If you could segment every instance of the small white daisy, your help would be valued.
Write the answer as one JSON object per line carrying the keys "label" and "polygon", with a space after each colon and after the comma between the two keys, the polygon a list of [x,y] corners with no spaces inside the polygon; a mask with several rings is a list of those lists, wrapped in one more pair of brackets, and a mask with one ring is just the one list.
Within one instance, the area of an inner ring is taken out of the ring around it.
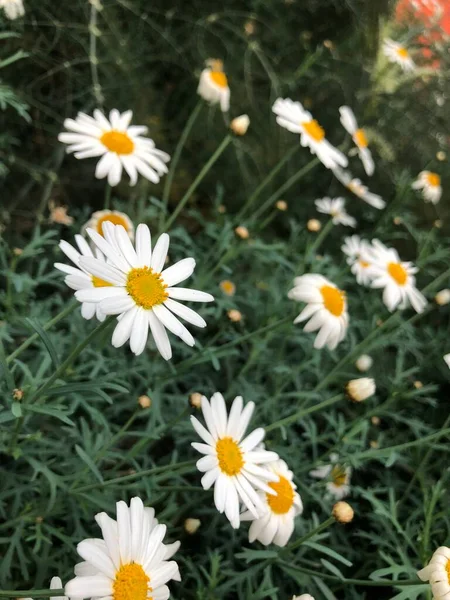
{"label": "small white daisy", "polygon": [[[61,579],[58,577],[54,577],[51,579],[50,586],[50,590],[63,589],[63,585]],[[68,600],[67,596],[54,596],[53,595],[52,600]],[[34,600],[31,598],[23,598],[20,600]]]}
{"label": "small white daisy", "polygon": [[211,59],[206,62],[207,66],[202,72],[200,76],[197,92],[203,99],[212,104],[220,104],[222,112],[228,112],[230,104],[230,91],[227,77],[223,70],[223,61],[216,59]]}
{"label": "small white daisy", "polygon": [[0,8],[3,8],[6,17],[11,20],[14,20],[25,15],[25,11],[23,3],[23,0],[0,0]]}
{"label": "small white daisy", "polygon": [[275,491],[276,495],[258,491],[259,496],[266,507],[265,513],[256,520],[249,510],[240,515],[242,521],[252,521],[249,531],[249,543],[259,540],[264,546],[273,543],[279,546],[285,546],[291,537],[294,530],[296,516],[300,515],[304,508],[300,497],[296,490],[296,486],[293,481],[293,474],[283,460],[278,460],[265,466],[278,477],[278,481],[269,483],[269,487]]}
{"label": "small white daisy", "polygon": [[428,171],[422,171],[419,175],[416,181],[412,184],[412,188],[417,190],[421,189],[425,201],[436,205],[440,200],[442,195],[441,179],[439,175],[436,173]]}
{"label": "small white daisy", "polygon": [[345,168],[349,162],[343,153],[329,143],[325,137],[325,131],[309,112],[304,109],[301,103],[286,99],[278,98],[273,105],[272,110],[277,116],[276,120],[279,125],[294,133],[301,134],[300,142],[303,147],[309,147],[311,152],[316,155],[325,167],[332,169],[340,166]]}
{"label": "small white daisy", "polygon": [[398,64],[404,71],[408,72],[415,70],[415,64],[411,57],[409,52],[407,48],[403,45],[388,38],[383,41],[383,51],[385,55],[389,60],[391,62]]}
{"label": "small white daisy", "polygon": [[85,224],[82,229],[83,232],[90,228],[96,231],[103,236],[103,222],[108,221],[115,225],[122,225],[132,241],[134,238],[134,225],[128,216],[122,212],[114,210],[105,210],[97,211],[92,214],[90,218]]}
{"label": "small white daisy", "polygon": [[368,148],[368,141],[364,129],[359,128],[354,114],[350,107],[346,106],[340,106],[339,111],[341,116],[340,120],[342,125],[351,136],[358,149],[359,155],[367,175],[371,176],[374,172],[374,163],[371,152]]}
{"label": "small white daisy", "polygon": [[384,208],[386,205],[385,201],[378,195],[373,193],[368,190],[367,186],[363,185],[360,179],[354,178],[352,176],[349,172],[339,168],[333,169],[333,173],[338,180],[349,190],[359,198],[375,208],[380,210]]}
{"label": "small white daisy", "polygon": [[347,264],[351,266],[351,271],[355,276],[358,284],[363,285],[369,285],[371,281],[370,272],[368,268],[370,264],[368,261],[361,258],[362,253],[367,249],[369,244],[366,240],[361,240],[358,235],[352,235],[354,236],[344,238],[344,243],[341,249],[347,256]]}
{"label": "small white daisy", "polygon": [[318,212],[332,216],[332,221],[334,225],[340,224],[351,227],[355,227],[357,223],[355,219],[349,215],[345,210],[345,200],[341,197],[332,199],[327,196],[322,199],[315,200],[315,204]]}
{"label": "small white daisy", "polygon": [[325,465],[309,472],[309,476],[319,479],[331,479],[326,483],[327,494],[335,499],[339,500],[349,495],[350,491],[351,467],[344,467],[338,464],[339,456],[331,452],[330,457],[331,464]]}
{"label": "small white daisy", "polygon": [[177,563],[168,560],[179,547],[179,542],[166,547],[162,542],[167,528],[154,519],[154,509],[145,508],[141,500],[136,497],[131,500],[129,507],[123,500],[117,503],[117,521],[113,519],[103,512],[96,515],[95,519],[102,532],[102,539],[85,539],[77,545],[77,552],[85,561],[75,566],[75,578],[66,584],[65,593],[71,598],[95,599],[104,598],[126,600],[167,600],[171,594],[166,584],[171,579],[181,581]]}
{"label": "small white daisy", "polygon": [[[111,284],[99,277],[93,275],[87,270],[80,265],[80,258],[85,257],[94,258],[94,254],[89,245],[81,235],[77,234],[75,240],[79,250],[64,240],[60,241],[59,246],[65,255],[71,260],[75,267],[61,263],[54,263],[55,268],[66,274],[64,281],[68,287],[76,291],[88,289],[105,288],[110,288]],[[95,302],[83,301],[81,304],[81,313],[84,319],[91,320],[95,315],[99,321],[104,321],[106,316],[100,309],[99,305]],[[96,248],[95,253],[96,260],[106,265],[105,256]]]}
{"label": "small white daisy", "polygon": [[169,237],[165,232],[160,236],[152,251],[150,231],[146,224],[140,224],[136,231],[136,242],[134,247],[123,226],[106,221],[103,225],[104,237],[92,229],[87,229],[87,234],[107,259],[107,263],[92,257],[80,257],[80,266],[92,275],[109,283],[109,287],[85,289],[76,292],[75,295],[80,302],[93,302],[98,304],[101,312],[108,315],[118,315],[118,322],[112,337],[112,345],[119,348],[129,340],[131,351],[138,356],[144,351],[150,329],[158,349],[164,359],[169,360],[172,355],[171,347],[166,328],[190,346],[195,345],[195,340],[177,316],[198,327],[206,327],[206,323],[200,315],[176,300],[187,300],[201,302],[209,302],[214,300],[212,295],[195,290],[173,287],[192,275],[196,264],[194,258],[186,258],[164,269],[169,245]]}
{"label": "small white daisy", "polygon": [[171,158],[168,154],[155,148],[153,140],[141,136],[147,133],[147,126],[130,126],[132,111],[127,111],[121,114],[117,109],[110,110],[109,121],[100,110],[95,109],[92,117],[80,112],[75,119],[66,119],[63,126],[69,131],[60,133],[58,137],[59,141],[68,144],[67,153],[74,152],[75,158],[80,159],[102,156],[96,167],[95,175],[99,180],[107,177],[109,185],[116,186],[121,181],[123,168],[130,177],[130,185],[135,186],[139,174],[154,183],[158,183],[161,176],[169,171],[166,164]]}
{"label": "small white daisy", "polygon": [[294,321],[295,324],[311,319],[304,327],[305,332],[319,331],[314,342],[314,347],[319,349],[326,345],[331,351],[343,340],[347,332],[349,320],[345,293],[339,289],[334,284],[324,277],[318,274],[307,274],[294,279],[294,288],[289,291],[288,297],[296,301],[308,303],[307,305]]}
{"label": "small white daisy", "polygon": [[197,463],[197,468],[204,473],[201,482],[204,489],[209,489],[214,483],[214,502],[219,513],[225,513],[233,528],[238,528],[240,524],[239,506],[241,501],[256,519],[267,509],[256,489],[275,496],[276,492],[268,483],[278,481],[278,476],[265,465],[278,459],[277,454],[258,447],[264,438],[265,432],[263,428],[256,429],[244,438],[245,433],[250,421],[255,406],[252,401],[243,406],[243,400],[241,396],[235,397],[228,416],[224,399],[220,393],[214,393],[210,403],[204,395],[201,400],[201,406],[207,429],[195,417],[191,416],[191,422],[197,433],[205,443],[191,443],[195,449],[205,455]]}
{"label": "small white daisy", "polygon": [[392,248],[388,248],[378,240],[372,240],[372,244],[363,250],[362,255],[362,259],[370,263],[369,269],[372,280],[371,286],[374,288],[384,288],[383,297],[383,302],[391,313],[397,307],[402,309],[411,304],[415,311],[419,313],[423,312],[427,302],[424,296],[417,290],[414,275],[419,270],[410,262],[402,262],[396,250]]}
{"label": "small white daisy", "polygon": [[447,600],[450,596],[450,547],[441,546],[435,551],[428,565],[417,573],[418,577],[423,581],[429,581],[431,588],[434,600]]}
{"label": "small white daisy", "polygon": [[450,368],[450,353],[449,353],[445,355],[444,354],[443,358],[449,368]]}

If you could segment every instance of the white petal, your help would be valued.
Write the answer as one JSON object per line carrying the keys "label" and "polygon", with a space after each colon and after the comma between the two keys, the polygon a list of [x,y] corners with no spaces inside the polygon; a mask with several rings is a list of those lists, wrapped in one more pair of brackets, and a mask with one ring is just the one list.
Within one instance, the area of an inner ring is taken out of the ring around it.
{"label": "white petal", "polygon": [[155,305],[152,310],[156,316],[168,330],[182,339],[187,345],[191,346],[195,346],[195,341],[191,334],[179,320],[162,304],[158,305]]}
{"label": "white petal", "polygon": [[80,266],[89,273],[98,277],[116,286],[124,286],[126,283],[126,279],[124,275],[120,270],[113,266],[101,261],[96,258],[82,257],[80,260]]}
{"label": "white petal", "polygon": [[163,233],[158,239],[153,250],[153,254],[151,260],[151,267],[155,272],[160,273],[164,265],[166,259],[169,246],[170,239],[169,234]]}
{"label": "white petal", "polygon": [[167,292],[170,298],[187,301],[208,302],[214,301],[214,297],[210,294],[203,292],[195,290],[184,288],[179,288],[168,288]]}
{"label": "white petal", "polygon": [[195,260],[192,258],[185,258],[176,263],[170,267],[162,271],[161,275],[163,279],[165,284],[169,287],[173,286],[190,277],[193,272],[195,268]]}
{"label": "white petal", "polygon": [[151,236],[150,231],[147,225],[143,224],[139,224],[136,230],[136,250],[138,261],[138,266],[141,267],[145,266],[150,267],[152,251],[151,250]]}
{"label": "white petal", "polygon": [[111,559],[105,551],[100,548],[90,539],[85,539],[77,545],[77,551],[80,556],[96,568],[100,572],[113,580],[115,576],[115,568]]}
{"label": "white petal", "polygon": [[134,320],[131,332],[130,339],[130,348],[132,352],[136,355],[140,355],[144,350],[147,342],[149,327],[147,315],[146,310],[139,308]]}
{"label": "white petal", "polygon": [[206,323],[204,319],[197,313],[191,309],[176,301],[169,298],[164,303],[165,306],[175,314],[183,319],[189,323],[199,327],[206,327]]}
{"label": "white petal", "polygon": [[166,360],[170,360],[172,356],[172,352],[170,342],[166,331],[164,326],[156,316],[152,310],[147,311],[147,315],[151,331],[153,337],[158,350],[163,358]]}
{"label": "white petal", "polygon": [[76,577],[68,582],[65,587],[65,595],[71,598],[85,598],[100,597],[112,594],[112,581],[106,577],[101,575],[97,575],[93,576]]}
{"label": "white petal", "polygon": [[116,348],[123,346],[129,339],[131,334],[134,321],[136,315],[138,311],[138,307],[135,307],[125,313],[123,313],[114,330],[111,343]]}

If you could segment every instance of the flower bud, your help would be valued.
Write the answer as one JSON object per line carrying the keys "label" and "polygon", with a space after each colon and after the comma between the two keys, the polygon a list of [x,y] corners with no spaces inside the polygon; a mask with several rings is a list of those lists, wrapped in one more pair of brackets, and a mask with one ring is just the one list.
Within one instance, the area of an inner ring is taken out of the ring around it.
{"label": "flower bud", "polygon": [[344,524],[348,523],[352,521],[354,516],[354,511],[352,507],[348,503],[344,501],[338,501],[333,507],[332,514],[336,521]]}
{"label": "flower bud", "polygon": [[443,289],[437,293],[435,297],[435,301],[438,305],[442,306],[447,305],[450,301],[450,289]]}
{"label": "flower bud", "polygon": [[248,239],[250,234],[249,233],[248,229],[244,226],[239,226],[235,228],[235,231],[236,235],[242,239]]}
{"label": "flower bud", "polygon": [[250,124],[250,120],[248,115],[244,114],[240,116],[235,118],[231,122],[230,127],[232,131],[235,135],[241,136],[245,135],[247,131]]}
{"label": "flower bud", "polygon": [[231,281],[229,280],[222,280],[219,285],[221,289],[225,294],[229,296],[233,296],[235,294],[236,288],[235,284]]}
{"label": "flower bud", "polygon": [[193,392],[189,397],[189,402],[192,407],[196,408],[200,408],[201,404],[202,394],[201,394],[197,392]]}
{"label": "flower bud", "polygon": [[282,200],[278,200],[275,205],[278,210],[282,211],[286,211],[288,207],[288,205],[286,201]]}
{"label": "flower bud", "polygon": [[402,221],[401,217],[397,216],[393,219],[394,224],[398,226],[402,224],[403,221]]}
{"label": "flower bud", "polygon": [[241,312],[235,309],[232,309],[227,312],[227,314],[228,318],[233,322],[239,322],[242,320],[242,316]]}
{"label": "flower bud", "polygon": [[225,214],[226,212],[226,206],[222,204],[218,206],[218,209],[217,209],[220,214]]}
{"label": "flower bud", "polygon": [[192,518],[187,518],[184,523],[184,528],[187,533],[191,534],[191,535],[196,533],[199,528],[202,522],[198,519]]}
{"label": "flower bud", "polygon": [[315,219],[310,219],[307,223],[307,229],[311,232],[316,232],[320,231],[321,227],[321,223],[319,220]]}
{"label": "flower bud", "polygon": [[417,380],[413,382],[413,384],[416,389],[421,389],[423,387],[423,383],[421,381]]}
{"label": "flower bud", "polygon": [[139,395],[138,401],[139,405],[144,409],[146,409],[150,407],[151,405],[151,399],[146,395],[141,395],[140,397]]}
{"label": "flower bud", "polygon": [[357,369],[361,372],[365,372],[371,368],[373,364],[373,360],[371,356],[364,354],[359,357],[356,361],[355,365]]}
{"label": "flower bud", "polygon": [[381,422],[380,418],[377,416],[372,416],[371,419],[371,423],[375,426],[379,426]]}
{"label": "flower bud", "polygon": [[15,388],[13,391],[12,395],[14,400],[17,401],[21,401],[23,398],[24,394],[23,390],[19,388]]}
{"label": "flower bud", "polygon": [[438,151],[436,155],[436,158],[440,161],[445,161],[446,159],[446,153],[443,151]]}
{"label": "flower bud", "polygon": [[314,600],[314,598],[309,594],[303,594],[299,596],[294,596],[293,595],[292,600]]}
{"label": "flower bud", "polygon": [[372,396],[376,392],[376,387],[374,379],[370,378],[360,378],[351,380],[347,383],[346,388],[346,392],[350,399],[356,402],[360,402],[365,400]]}

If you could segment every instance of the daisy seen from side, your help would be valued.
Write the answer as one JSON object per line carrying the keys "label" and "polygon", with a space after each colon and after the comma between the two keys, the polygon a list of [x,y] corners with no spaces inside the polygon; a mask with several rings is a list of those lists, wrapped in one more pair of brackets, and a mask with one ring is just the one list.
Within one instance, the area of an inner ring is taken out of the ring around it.
{"label": "daisy seen from side", "polygon": [[341,106],[339,109],[341,123],[345,129],[352,137],[353,141],[358,149],[360,158],[366,173],[369,176],[373,175],[375,167],[371,152],[368,147],[368,140],[364,129],[359,127],[355,116],[351,108],[347,106]]}
{"label": "daisy seen from side", "polygon": [[355,276],[358,284],[367,286],[371,283],[370,271],[368,268],[371,264],[366,260],[362,260],[361,255],[367,250],[368,244],[367,240],[362,240],[357,234],[349,237],[344,238],[344,243],[340,250],[347,256],[346,262],[351,267],[351,271]]}
{"label": "daisy seen from side", "polygon": [[418,571],[417,575],[422,581],[431,583],[430,584],[434,600],[447,600],[450,596],[450,547],[440,546],[434,553],[430,561],[426,567]]}
{"label": "daisy seen from side", "polygon": [[337,225],[340,224],[345,226],[354,227],[357,225],[356,220],[345,211],[345,199],[341,197],[334,198],[325,197],[322,199],[315,200],[316,210],[321,213],[331,215],[333,224]]}
{"label": "daisy seen from side", "polygon": [[386,202],[380,196],[369,191],[367,186],[363,185],[360,179],[354,178],[352,176],[349,172],[339,168],[333,169],[333,173],[338,180],[349,190],[359,198],[368,204],[379,210],[383,209],[386,205]]}
{"label": "daisy seen from side", "polygon": [[85,224],[82,229],[84,233],[89,227],[98,233],[103,236],[103,225],[105,221],[110,222],[115,225],[122,225],[132,241],[134,238],[134,226],[130,218],[125,213],[118,211],[105,209],[93,213],[90,218]]}
{"label": "daisy seen from side", "polygon": [[415,64],[411,57],[408,49],[404,45],[397,42],[387,37],[383,42],[383,50],[384,54],[390,62],[397,64],[401,67],[403,71],[408,72],[412,72],[415,68]]}
{"label": "daisy seen from side", "polygon": [[221,108],[222,112],[228,112],[230,104],[230,91],[228,83],[228,79],[223,69],[223,62],[218,59],[210,59],[206,61],[206,67],[201,73],[197,93],[205,100],[211,104],[219,104]]}
{"label": "daisy seen from side", "polygon": [[344,467],[338,463],[339,457],[336,453],[330,453],[330,464],[322,466],[310,471],[309,475],[314,478],[323,480],[328,479],[326,486],[328,496],[332,497],[333,499],[340,500],[349,495],[350,491],[351,467]]}
{"label": "daisy seen from side", "polygon": [[435,205],[440,201],[442,194],[441,178],[438,174],[430,171],[422,171],[412,185],[412,188],[416,190],[422,190],[423,197],[426,202],[430,202]]}

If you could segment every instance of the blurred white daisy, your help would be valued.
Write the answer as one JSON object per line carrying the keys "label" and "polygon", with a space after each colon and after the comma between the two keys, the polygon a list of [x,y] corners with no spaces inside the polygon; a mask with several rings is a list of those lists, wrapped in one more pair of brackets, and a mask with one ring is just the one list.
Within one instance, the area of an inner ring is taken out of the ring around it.
{"label": "blurred white daisy", "polygon": [[178,543],[167,546],[162,543],[167,528],[155,520],[153,509],[145,508],[140,498],[133,497],[129,507],[123,500],[117,503],[117,521],[113,519],[103,512],[96,515],[95,519],[102,532],[102,539],[85,539],[77,545],[77,552],[85,561],[75,566],[75,578],[66,584],[65,593],[71,598],[87,599],[112,598],[116,600],[147,600],[151,597],[155,600],[167,600],[171,594],[166,584],[170,579],[181,581],[177,563],[168,560],[178,548]]}
{"label": "blurred white daisy", "polygon": [[378,195],[368,191],[367,186],[363,185],[360,179],[354,178],[352,176],[349,172],[339,168],[335,169],[333,169],[333,173],[338,180],[349,190],[358,197],[370,205],[380,210],[384,208],[386,205],[385,201]]}
{"label": "blurred white daisy", "polygon": [[103,222],[108,221],[115,225],[122,225],[132,241],[134,238],[134,226],[131,220],[125,213],[118,211],[104,209],[106,210],[97,211],[92,214],[90,218],[85,224],[82,229],[83,232],[90,228],[96,231],[103,236]]}
{"label": "blurred white daisy", "polygon": [[277,116],[276,120],[279,125],[294,133],[301,134],[300,142],[303,147],[309,147],[311,152],[316,155],[325,167],[332,169],[338,166],[347,167],[348,161],[343,153],[329,143],[325,137],[325,131],[309,112],[305,110],[300,102],[295,102],[290,99],[286,99],[278,98],[273,105],[272,110]]}
{"label": "blurred white daisy", "polygon": [[409,52],[407,48],[403,45],[388,38],[383,41],[383,51],[385,55],[389,60],[389,61],[397,64],[401,66],[404,71],[413,71],[415,68],[415,64],[411,57]]}
{"label": "blurred white daisy", "polygon": [[[76,291],[88,289],[105,288],[110,288],[112,284],[99,277],[93,275],[87,270],[80,265],[80,257],[87,257],[94,258],[94,254],[89,245],[81,235],[77,234],[75,240],[79,250],[64,240],[60,240],[59,247],[63,252],[76,267],[62,263],[54,263],[55,268],[66,274],[64,281],[68,287]],[[83,301],[81,304],[81,313],[84,318],[88,320],[96,316],[99,321],[103,321],[107,316],[100,309],[99,305],[95,302]],[[95,253],[96,260],[102,263],[106,264],[104,255],[96,248]]]}
{"label": "blurred white daisy", "polygon": [[363,285],[369,285],[371,281],[370,272],[368,268],[370,264],[368,261],[361,258],[362,253],[367,249],[369,244],[366,240],[361,240],[358,235],[352,235],[354,236],[344,238],[344,243],[341,249],[347,256],[347,264],[351,266],[351,271],[355,276],[358,284]]}
{"label": "blurred white daisy", "polygon": [[75,120],[67,118],[64,122],[64,127],[69,131],[60,133],[58,137],[59,141],[68,144],[67,153],[74,152],[74,156],[78,159],[102,156],[96,167],[95,175],[99,180],[107,177],[109,185],[116,186],[121,181],[123,168],[129,176],[130,185],[134,186],[138,178],[138,173],[154,183],[158,183],[161,176],[169,171],[166,164],[171,158],[168,154],[155,148],[153,140],[141,136],[147,133],[147,126],[130,126],[132,115],[131,109],[121,114],[117,109],[110,110],[109,121],[100,110],[95,109],[92,117],[80,112]]}
{"label": "blurred white daisy", "polygon": [[107,259],[107,263],[92,257],[80,257],[80,264],[88,273],[110,283],[108,287],[85,289],[75,292],[78,301],[98,303],[101,313],[109,315],[118,315],[118,322],[112,337],[112,346],[119,347],[129,341],[132,352],[139,356],[144,350],[150,329],[158,349],[164,359],[168,360],[172,357],[171,347],[166,328],[190,346],[195,345],[195,340],[177,316],[198,327],[205,327],[207,322],[199,315],[176,300],[188,300],[200,302],[209,302],[214,300],[212,295],[198,291],[174,286],[192,275],[196,264],[194,258],[185,258],[164,270],[169,244],[169,236],[165,233],[160,236],[152,251],[150,230],[145,224],[140,224],[136,231],[136,242],[134,247],[124,227],[106,221],[103,225],[104,237],[92,229],[87,229],[87,234]]}
{"label": "blurred white daisy", "polygon": [[206,62],[207,66],[202,72],[200,76],[197,92],[203,99],[212,104],[220,104],[222,112],[228,112],[230,103],[230,91],[227,77],[223,70],[223,62],[218,59],[210,59]]}
{"label": "blurred white daisy", "polygon": [[424,198],[426,202],[431,202],[432,204],[436,204],[440,201],[442,194],[441,180],[440,176],[436,173],[428,171],[422,171],[419,175],[416,181],[412,184],[412,188],[417,190],[421,189]]}
{"label": "blurred white daisy", "polygon": [[220,393],[214,393],[210,403],[204,395],[201,400],[201,406],[207,429],[195,417],[191,416],[192,425],[204,443],[191,443],[195,449],[205,455],[197,463],[197,468],[204,473],[201,482],[204,489],[209,489],[214,483],[214,502],[219,513],[225,513],[233,528],[238,528],[240,524],[239,506],[241,501],[256,519],[265,512],[266,506],[256,489],[275,496],[276,492],[267,482],[275,482],[280,478],[265,465],[278,459],[277,454],[258,447],[264,438],[265,432],[263,428],[256,429],[243,438],[250,421],[255,406],[252,401],[243,406],[243,400],[241,396],[235,397],[228,416],[224,399]]}
{"label": "blurred white daisy", "polygon": [[14,20],[25,15],[25,11],[23,3],[23,0],[0,0],[0,8],[3,8],[6,17],[11,20]]}
{"label": "blurred white daisy", "polygon": [[444,354],[443,358],[449,368],[450,368],[450,353],[449,353],[445,355]]}
{"label": "blurred white daisy", "polygon": [[339,457],[337,454],[331,452],[330,457],[331,464],[325,465],[313,470],[309,473],[310,476],[318,479],[329,479],[326,485],[326,488],[329,496],[331,496],[335,499],[339,500],[349,495],[350,491],[351,467],[344,467],[338,463]]}
{"label": "blurred white daisy", "polygon": [[423,581],[428,581],[430,584],[434,600],[447,600],[450,596],[450,547],[441,546],[436,550],[427,566],[421,570],[417,572],[418,577]]}
{"label": "blurred white daisy", "polygon": [[410,262],[402,262],[396,250],[392,248],[387,247],[378,240],[372,240],[372,244],[363,250],[362,255],[362,259],[370,263],[369,271],[372,281],[371,286],[374,288],[384,288],[383,297],[383,302],[391,313],[398,306],[401,310],[411,304],[415,311],[419,313],[423,312],[427,302],[425,298],[417,289],[414,275],[419,270]]}
{"label": "blurred white daisy", "polygon": [[315,200],[315,204],[318,212],[332,216],[332,221],[334,225],[340,224],[351,227],[355,227],[357,223],[355,219],[348,214],[345,210],[345,200],[341,197],[332,199],[327,196],[322,199]]}
{"label": "blurred white daisy", "polygon": [[275,491],[276,495],[266,493],[258,491],[259,496],[266,507],[265,513],[256,520],[249,510],[240,515],[242,521],[252,521],[249,531],[249,543],[259,540],[264,546],[273,543],[279,546],[285,546],[289,540],[294,530],[294,520],[303,510],[303,505],[300,497],[296,490],[296,486],[293,481],[293,474],[283,460],[278,460],[265,466],[278,477],[278,481],[268,483],[270,488]]}
{"label": "blurred white daisy", "polygon": [[[58,577],[54,577],[51,579],[50,586],[50,590],[63,589],[63,585],[61,579]],[[67,596],[54,596],[53,595],[52,600],[68,600]],[[31,598],[23,598],[20,600],[34,600]]]}
{"label": "blurred white daisy", "polygon": [[339,289],[334,284],[324,277],[318,274],[307,274],[294,279],[294,287],[288,293],[289,298],[300,302],[304,302],[308,304],[294,321],[295,324],[311,319],[304,327],[305,332],[319,331],[314,342],[314,348],[321,348],[326,345],[331,350],[335,349],[339,342],[343,340],[346,334],[349,320],[345,293]]}
{"label": "blurred white daisy", "polygon": [[368,148],[368,140],[364,129],[359,128],[354,114],[351,108],[347,106],[340,106],[339,111],[341,116],[340,120],[342,125],[351,136],[358,149],[360,158],[366,172],[370,177],[374,172],[374,163],[371,152]]}
{"label": "blurred white daisy", "polygon": [[309,594],[303,594],[299,596],[294,596],[293,595],[292,600],[316,600]]}

